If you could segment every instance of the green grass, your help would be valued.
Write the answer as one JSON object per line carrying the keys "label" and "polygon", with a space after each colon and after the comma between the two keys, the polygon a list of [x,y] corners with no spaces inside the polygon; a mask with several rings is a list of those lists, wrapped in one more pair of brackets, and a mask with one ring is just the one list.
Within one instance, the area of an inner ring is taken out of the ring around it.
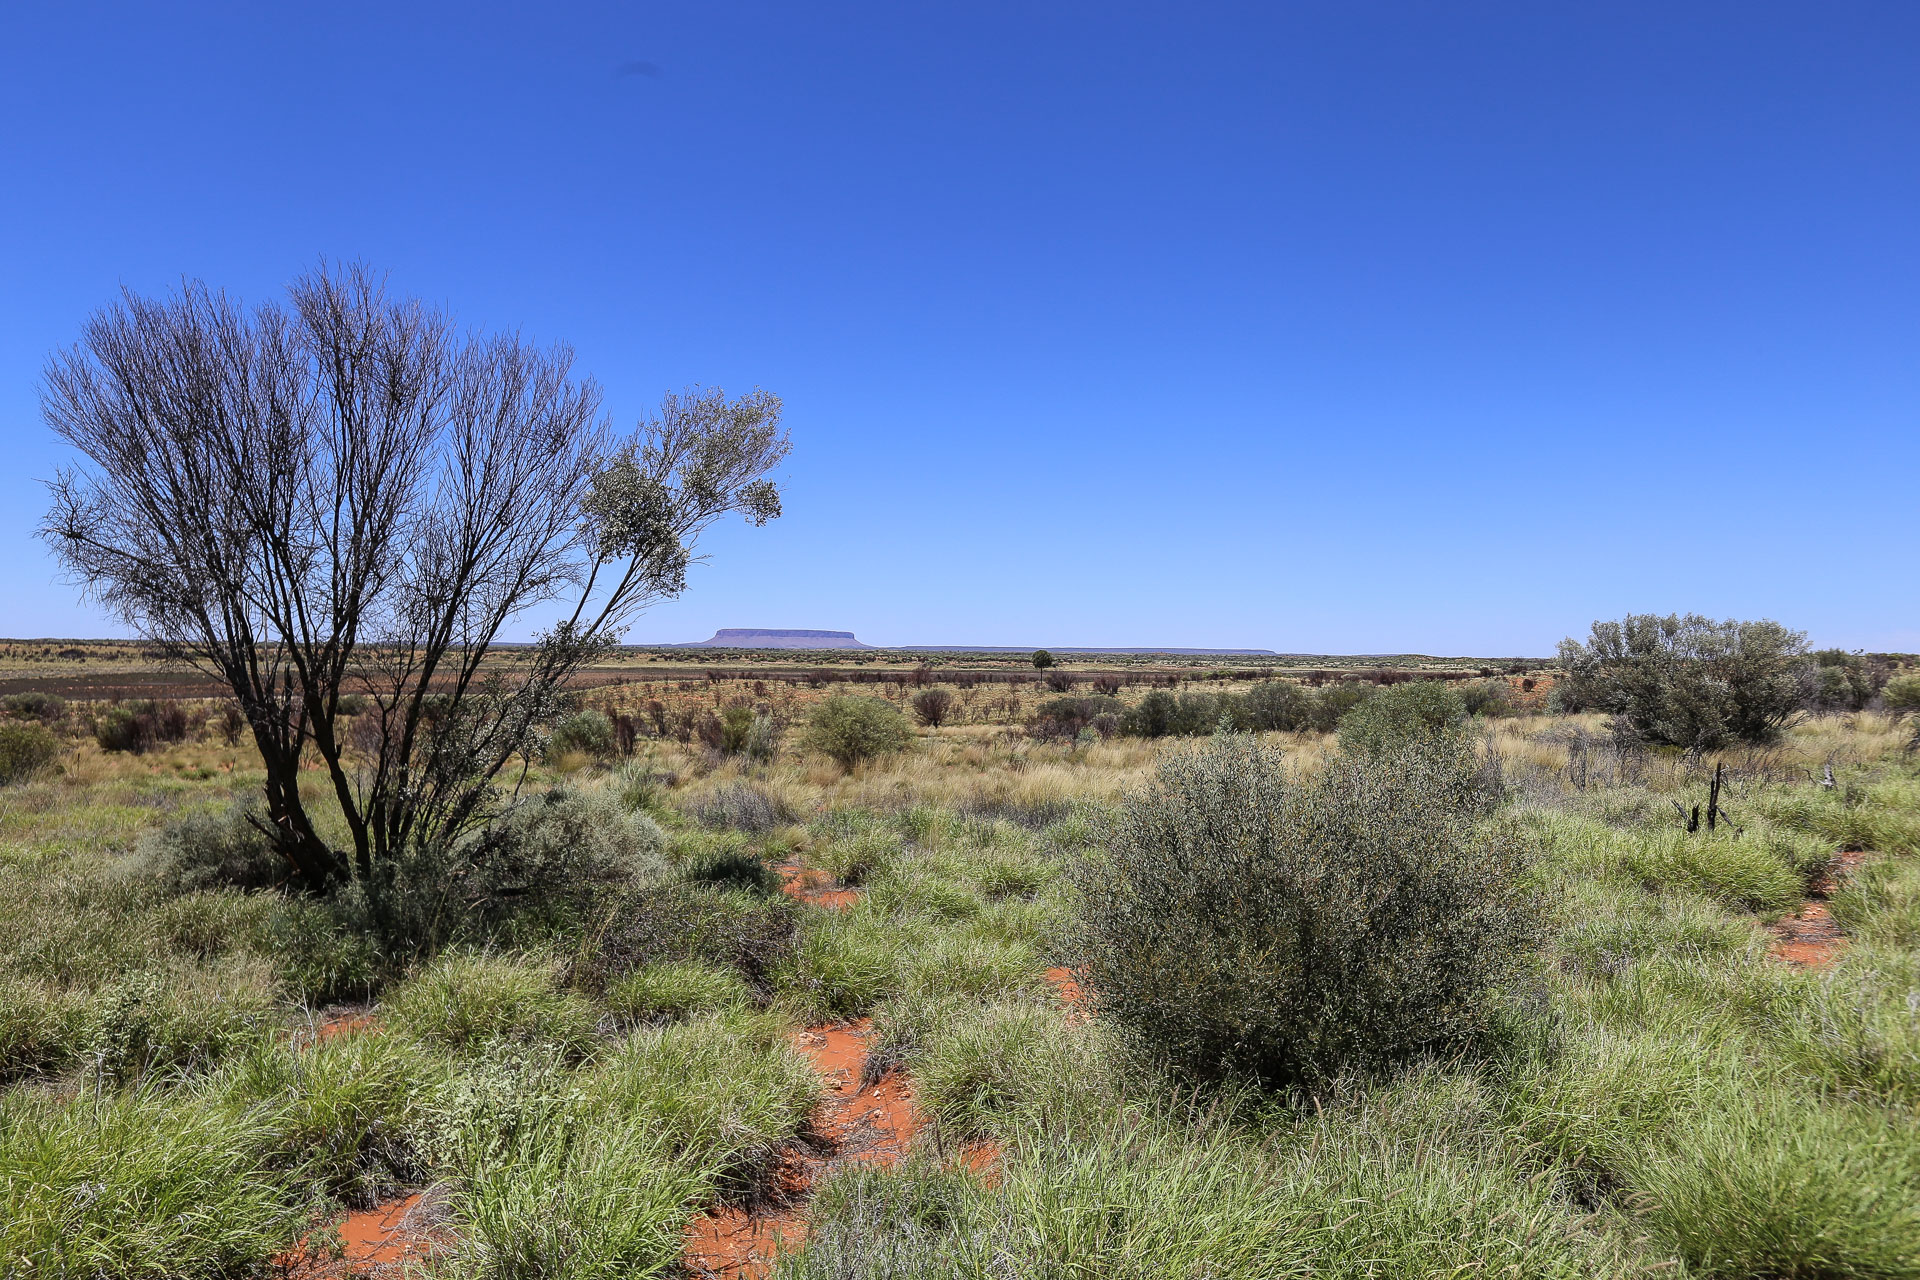
{"label": "green grass", "polygon": [[564,1055],[583,1056],[594,1046],[597,1012],[591,1003],[557,987],[552,961],[541,957],[505,956],[458,952],[442,955],[396,989],[383,1007],[383,1018],[391,1027],[428,1045],[457,1052],[476,1051],[498,1041],[548,1046]]}
{"label": "green grass", "polygon": [[[324,902],[167,887],[139,859],[142,835],[183,814],[222,809],[258,779],[172,765],[166,753],[10,787],[0,808],[0,1275],[229,1278],[256,1273],[327,1214],[433,1183],[445,1187],[457,1247],[440,1272],[480,1280],[676,1275],[685,1225],[713,1202],[751,1202],[813,1120],[823,1084],[790,1040],[798,1025],[872,1015],[880,1069],[905,1070],[933,1123],[901,1169],[844,1168],[818,1191],[807,1247],[780,1264],[785,1280],[953,1280],[1411,1276],[1920,1278],[1920,773],[1911,759],[1854,754],[1833,788],[1743,772],[1730,787],[1731,830],[1685,834],[1668,799],[1700,800],[1698,776],[1654,757],[1639,785],[1572,791],[1560,775],[1525,778],[1507,812],[1538,851],[1527,874],[1549,907],[1550,938],[1499,1039],[1471,1058],[1432,1058],[1286,1095],[1232,1080],[1196,1087],[1100,1023],[1066,1017],[1041,970],[1069,961],[1070,866],[1101,851],[1101,804],[1119,788],[1102,752],[927,737],[908,760],[845,775],[786,759],[750,770],[666,747],[648,802],[669,827],[673,873],[611,892],[577,932],[527,920],[506,930],[516,949],[449,951],[401,977]],[[1850,844],[1872,852],[1830,905],[1851,941],[1828,971],[1797,970],[1768,955],[1768,922],[1798,905],[1834,850]],[[789,802],[806,826],[717,830],[687,825],[675,806],[744,778]],[[833,911],[770,895],[763,868],[791,857],[861,888],[857,904]],[[314,1042],[315,1005],[377,997],[371,1028]],[[1802,750],[1813,774],[1848,729],[1824,722]],[[1001,1155],[991,1178],[966,1171],[955,1156],[989,1138]],[[581,772],[572,785],[620,794],[622,775]]]}
{"label": "green grass", "polygon": [[0,1101],[0,1271],[15,1275],[126,1277],[134,1280],[243,1274],[292,1241],[304,1215],[265,1166],[263,1133],[256,1119],[243,1112],[153,1090],[53,1102],[29,1092],[13,1092]]}

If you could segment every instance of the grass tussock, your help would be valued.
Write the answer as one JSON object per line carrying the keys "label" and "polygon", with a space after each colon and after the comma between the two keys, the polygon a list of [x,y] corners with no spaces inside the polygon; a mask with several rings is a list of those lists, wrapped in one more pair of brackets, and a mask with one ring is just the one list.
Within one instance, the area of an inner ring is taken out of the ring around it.
{"label": "grass tussock", "polygon": [[[471,900],[443,946],[399,950],[368,939],[347,903],[282,894],[234,815],[260,780],[239,751],[206,734],[130,756],[65,738],[59,763],[0,790],[0,1274],[151,1277],[256,1275],[319,1220],[409,1189],[438,1186],[455,1244],[439,1274],[491,1280],[675,1274],[688,1221],[714,1203],[753,1203],[821,1117],[822,1082],[791,1039],[806,1024],[872,1017],[867,1083],[904,1071],[931,1123],[900,1169],[844,1168],[817,1190],[807,1244],[778,1264],[785,1279],[1185,1276],[1920,1277],[1920,1019],[1920,774],[1903,726],[1869,711],[1808,718],[1769,746],[1688,753],[1613,743],[1598,715],[1506,717],[1490,702],[1469,720],[1431,692],[1383,700],[1371,735],[1265,732],[1230,748],[1280,757],[1270,775],[1222,769],[1165,790],[1195,745],[1090,734],[1044,741],[986,718],[1025,723],[1048,693],[959,688],[943,723],[844,764],[802,749],[799,732],[754,754],[659,739],[626,766],[574,751],[532,765],[528,798],[454,896]],[[1775,922],[1827,888],[1842,944],[1826,968],[1795,968],[1770,953]],[[1467,750],[1474,762],[1445,796],[1379,764],[1402,736]],[[1092,1017],[1069,1011],[1042,973],[1067,964],[1092,994]],[[793,868],[856,899],[828,907],[780,891]],[[1316,1054],[1310,1071],[1250,1050],[1276,1037]],[[1687,832],[1720,766],[1724,821]],[[1000,1153],[991,1177],[972,1174],[955,1157],[986,1140]],[[1109,951],[1088,944],[1087,917],[1111,910]],[[1215,1065],[1197,1072],[1168,1050],[1198,1046]],[[706,686],[676,694],[681,704],[728,705]],[[351,1027],[321,1006],[355,1000]]]}

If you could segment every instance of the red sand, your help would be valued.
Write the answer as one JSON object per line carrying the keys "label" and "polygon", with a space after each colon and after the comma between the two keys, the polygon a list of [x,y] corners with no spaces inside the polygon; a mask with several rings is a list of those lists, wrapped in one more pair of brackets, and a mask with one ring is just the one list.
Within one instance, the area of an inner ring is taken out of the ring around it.
{"label": "red sand", "polygon": [[326,1042],[338,1036],[370,1029],[375,1026],[375,1020],[371,1012],[341,1012],[325,1018],[316,1026],[314,1035],[317,1042]]}
{"label": "red sand", "polygon": [[370,1280],[396,1280],[415,1272],[446,1243],[446,1235],[433,1206],[425,1202],[420,1192],[365,1210],[351,1213],[335,1225],[344,1246],[340,1258],[310,1252],[312,1239],[303,1240],[301,1249],[278,1257],[274,1262],[280,1274],[290,1280],[347,1280],[364,1276]]}
{"label": "red sand", "polygon": [[1086,992],[1070,968],[1056,966],[1046,969],[1043,975],[1046,981],[1053,986],[1059,999],[1069,1008],[1069,1017],[1077,1021],[1090,1015],[1090,1007]]}
{"label": "red sand", "polygon": [[818,869],[803,869],[794,864],[786,864],[779,867],[784,877],[782,892],[795,899],[837,910],[851,906],[860,896],[858,890],[846,888],[831,888],[831,879],[825,871]]}
{"label": "red sand", "polygon": [[807,1057],[832,1090],[815,1121],[815,1133],[824,1149],[797,1149],[777,1174],[770,1206],[756,1211],[720,1206],[693,1222],[687,1231],[684,1260],[692,1275],[730,1280],[758,1280],[767,1275],[780,1248],[797,1248],[806,1238],[805,1202],[817,1181],[833,1169],[846,1164],[897,1165],[923,1123],[907,1079],[894,1073],[865,1088],[860,1082],[869,1052],[870,1022],[861,1020],[852,1024],[815,1027],[796,1033],[793,1046]]}
{"label": "red sand", "polygon": [[1810,896],[1798,912],[1775,923],[1770,930],[1776,938],[1768,950],[1775,958],[1800,967],[1822,968],[1832,964],[1846,944],[1846,938],[1825,903],[1841,882],[1866,860],[1866,854],[1859,851],[1842,851],[1836,855],[1826,872],[1810,886]]}

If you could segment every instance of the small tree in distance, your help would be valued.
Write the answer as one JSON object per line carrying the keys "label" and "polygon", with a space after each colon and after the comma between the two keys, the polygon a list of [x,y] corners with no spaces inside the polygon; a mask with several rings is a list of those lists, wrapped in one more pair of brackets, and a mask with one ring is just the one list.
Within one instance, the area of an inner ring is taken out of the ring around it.
{"label": "small tree in distance", "polygon": [[910,702],[915,714],[922,724],[938,729],[950,716],[953,696],[949,690],[938,688],[930,688],[915,694]]}
{"label": "small tree in distance", "polygon": [[1731,740],[1763,742],[1772,741],[1799,711],[1803,697],[1800,674],[1807,650],[1805,635],[1771,621],[1714,621],[1698,615],[1630,615],[1621,621],[1595,621],[1587,644],[1563,639],[1558,652],[1568,675],[1555,690],[1563,707],[1611,712],[1616,733],[1647,741],[1697,749],[1716,749]]}
{"label": "small tree in distance", "polygon": [[[618,439],[601,414],[598,386],[573,374],[567,349],[535,349],[514,335],[469,335],[417,300],[391,297],[369,269],[322,266],[291,284],[287,304],[247,309],[198,282],[162,301],[129,294],[88,321],[80,345],[50,360],[42,397],[44,417],[87,461],[55,479],[42,535],[72,576],[140,633],[228,686],[244,714],[265,767],[265,827],[298,883],[312,890],[360,880],[376,908],[397,861],[418,850],[446,852],[499,809],[494,779],[512,758],[537,748],[571,677],[651,601],[681,593],[699,532],[728,512],[759,525],[781,514],[778,489],[763,476],[787,454],[778,398],[759,391],[733,400],[716,391],[666,397],[658,416]],[[338,849],[322,835],[299,792],[300,769],[317,753],[341,810],[351,848]],[[502,628],[543,605],[555,613],[535,645],[501,650]],[[358,694],[370,708],[345,735],[343,700]]]}
{"label": "small tree in distance", "polygon": [[1035,651],[1032,657],[1032,666],[1036,669],[1046,669],[1054,666],[1055,662],[1052,654],[1047,649],[1040,649]]}

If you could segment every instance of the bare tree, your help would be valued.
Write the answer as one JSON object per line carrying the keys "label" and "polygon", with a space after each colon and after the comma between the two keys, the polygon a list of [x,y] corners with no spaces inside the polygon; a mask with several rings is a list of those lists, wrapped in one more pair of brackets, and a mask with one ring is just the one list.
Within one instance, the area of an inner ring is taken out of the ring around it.
{"label": "bare tree", "polygon": [[[361,878],[377,896],[385,867],[411,848],[448,849],[498,809],[500,772],[538,743],[572,676],[651,601],[682,592],[698,533],[728,512],[760,525],[780,514],[779,489],[764,476],[788,451],[777,396],[706,391],[667,397],[658,416],[620,440],[601,416],[599,387],[573,375],[568,349],[535,350],[515,335],[470,335],[416,300],[392,298],[367,268],[322,266],[289,287],[289,303],[248,310],[198,282],[161,301],[129,294],[88,320],[81,343],[48,362],[42,399],[46,420],[87,459],[55,480],[42,535],[74,578],[136,630],[230,687],[266,765],[266,824],[299,881],[312,889]],[[298,784],[309,750],[323,763],[353,847],[335,850],[318,832]],[[562,617],[528,647],[495,644],[506,624],[543,605]],[[349,723],[341,699],[355,693],[369,710]]]}

